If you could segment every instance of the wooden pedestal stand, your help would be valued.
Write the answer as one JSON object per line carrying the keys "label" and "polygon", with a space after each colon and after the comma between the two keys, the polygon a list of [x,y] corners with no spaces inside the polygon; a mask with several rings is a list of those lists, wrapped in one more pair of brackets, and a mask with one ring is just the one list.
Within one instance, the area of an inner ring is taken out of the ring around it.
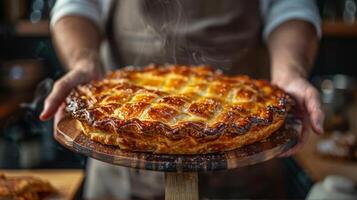
{"label": "wooden pedestal stand", "polygon": [[179,200],[183,199],[192,200],[198,200],[199,198],[198,187],[198,173],[196,172],[184,172],[180,173],[170,172],[166,172],[165,175],[165,199],[168,200]]}
{"label": "wooden pedestal stand", "polygon": [[232,151],[213,154],[191,155],[168,155],[144,153],[121,150],[112,146],[105,145],[92,141],[84,136],[77,121],[69,117],[65,117],[58,124],[54,136],[57,141],[67,148],[73,151],[111,164],[133,168],[165,172],[165,200],[195,200],[199,199],[198,188],[198,172],[203,171],[210,171],[231,169],[254,164],[268,160],[286,151],[294,146],[297,142],[302,129],[301,120],[293,117],[288,117],[284,126],[270,137],[263,141],[246,146]]}

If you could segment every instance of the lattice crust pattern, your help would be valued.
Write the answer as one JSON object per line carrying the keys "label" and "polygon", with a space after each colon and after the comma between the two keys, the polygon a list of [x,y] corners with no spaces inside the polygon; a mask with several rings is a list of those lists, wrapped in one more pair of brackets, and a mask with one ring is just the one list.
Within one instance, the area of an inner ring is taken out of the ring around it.
{"label": "lattice crust pattern", "polygon": [[110,145],[115,145],[121,148],[136,151],[147,151],[157,153],[189,154],[196,153],[207,153],[230,150],[266,138],[281,126],[292,104],[291,98],[279,88],[270,84],[266,81],[252,79],[247,76],[225,76],[219,71],[206,66],[167,65],[163,66],[153,64],[142,68],[134,67],[127,67],[109,74],[105,79],[77,87],[67,98],[67,109],[74,117],[80,121],[85,134],[93,140]]}

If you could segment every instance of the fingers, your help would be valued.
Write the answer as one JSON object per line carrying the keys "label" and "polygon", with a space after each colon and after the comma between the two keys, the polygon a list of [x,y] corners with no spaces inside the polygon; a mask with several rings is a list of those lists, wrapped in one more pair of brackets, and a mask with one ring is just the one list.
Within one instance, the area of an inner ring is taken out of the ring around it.
{"label": "fingers", "polygon": [[304,120],[303,125],[304,129],[303,134],[300,139],[301,141],[290,150],[280,156],[283,157],[289,156],[297,152],[301,147],[304,143],[307,137],[308,133],[312,130],[318,134],[323,134],[323,126],[324,114],[322,110],[322,106],[321,105],[319,92],[305,79],[301,79],[299,80],[294,80],[292,83],[294,84],[289,84],[281,86],[281,87],[295,98],[298,104],[298,108],[299,114],[302,114]]}
{"label": "fingers", "polygon": [[65,112],[64,111],[65,105],[63,102],[58,109],[59,110],[55,113],[54,118],[54,125],[53,127],[55,133],[57,126],[57,125],[59,121],[63,118],[64,118],[67,113]]}
{"label": "fingers", "polygon": [[305,106],[309,115],[310,123],[311,123],[311,127],[315,133],[316,132],[318,134],[323,134],[323,126],[324,114],[322,110],[321,102],[320,101],[320,97],[318,91],[312,86],[308,88],[307,89],[305,97]]}
{"label": "fingers", "polygon": [[311,130],[310,125],[309,119],[308,118],[304,118],[301,134],[299,138],[299,140],[295,146],[279,156],[280,157],[288,157],[294,154],[300,150],[303,145],[304,145],[308,138],[308,136]]}
{"label": "fingers", "polygon": [[41,114],[40,115],[40,119],[43,121],[47,120],[53,117],[56,112],[58,108],[62,103],[70,92],[72,88],[73,88],[77,85],[82,83],[84,80],[82,75],[78,71],[72,70],[74,71],[69,72],[55,83],[51,92],[47,98],[46,99],[44,104],[44,108]]}
{"label": "fingers", "polygon": [[305,107],[304,98],[305,95],[303,91],[308,87],[308,82],[304,79],[300,79],[298,80],[294,80],[293,83],[282,85],[279,86],[286,91],[286,92],[292,96],[296,103],[296,106],[293,107],[295,115],[296,114],[297,114],[302,117],[304,116],[306,111]]}

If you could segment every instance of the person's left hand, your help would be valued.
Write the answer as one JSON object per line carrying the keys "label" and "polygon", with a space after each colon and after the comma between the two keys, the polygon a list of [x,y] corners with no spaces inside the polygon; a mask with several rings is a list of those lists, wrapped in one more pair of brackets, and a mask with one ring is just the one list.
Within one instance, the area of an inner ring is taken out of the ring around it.
{"label": "person's left hand", "polygon": [[292,155],[303,145],[307,138],[309,132],[313,131],[317,134],[323,134],[323,126],[324,114],[322,110],[319,93],[315,87],[310,84],[306,78],[300,75],[294,74],[284,74],[284,77],[277,78],[273,78],[272,83],[276,85],[292,96],[296,101],[299,110],[302,115],[303,119],[303,128],[299,143],[293,148],[287,152],[282,155],[283,157]]}

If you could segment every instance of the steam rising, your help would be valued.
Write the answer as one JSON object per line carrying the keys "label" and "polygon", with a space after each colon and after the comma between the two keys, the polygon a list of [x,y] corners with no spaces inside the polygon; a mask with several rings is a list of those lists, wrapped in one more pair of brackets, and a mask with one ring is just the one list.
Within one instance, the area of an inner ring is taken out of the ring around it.
{"label": "steam rising", "polygon": [[[247,55],[248,51],[252,46],[252,41],[257,39],[255,35],[258,22],[252,25],[245,21],[244,8],[235,1],[224,2],[211,0],[209,4],[202,0],[194,1],[176,0],[172,1],[164,0],[157,1],[146,1],[143,11],[145,27],[153,29],[159,37],[155,38],[161,43],[161,57],[153,54],[150,60],[157,61],[160,63],[167,62],[177,64],[192,64],[194,65],[207,64],[218,67],[224,70],[228,70],[232,68],[233,62],[240,60]],[[145,52],[141,52],[137,55],[141,56]]]}
{"label": "steam rising", "polygon": [[116,30],[117,44],[120,50],[121,65],[145,65],[153,62],[160,64],[170,63],[177,64],[190,64],[195,65],[206,64],[218,67],[224,70],[232,69],[232,65],[247,55],[249,49],[256,43],[259,26],[259,22],[255,23],[255,17],[249,21],[244,21],[247,17],[243,12],[245,7],[232,0],[223,2],[216,0],[211,0],[209,4],[202,0],[157,0],[153,1],[147,0],[128,0],[120,2],[116,24],[117,24]]}

